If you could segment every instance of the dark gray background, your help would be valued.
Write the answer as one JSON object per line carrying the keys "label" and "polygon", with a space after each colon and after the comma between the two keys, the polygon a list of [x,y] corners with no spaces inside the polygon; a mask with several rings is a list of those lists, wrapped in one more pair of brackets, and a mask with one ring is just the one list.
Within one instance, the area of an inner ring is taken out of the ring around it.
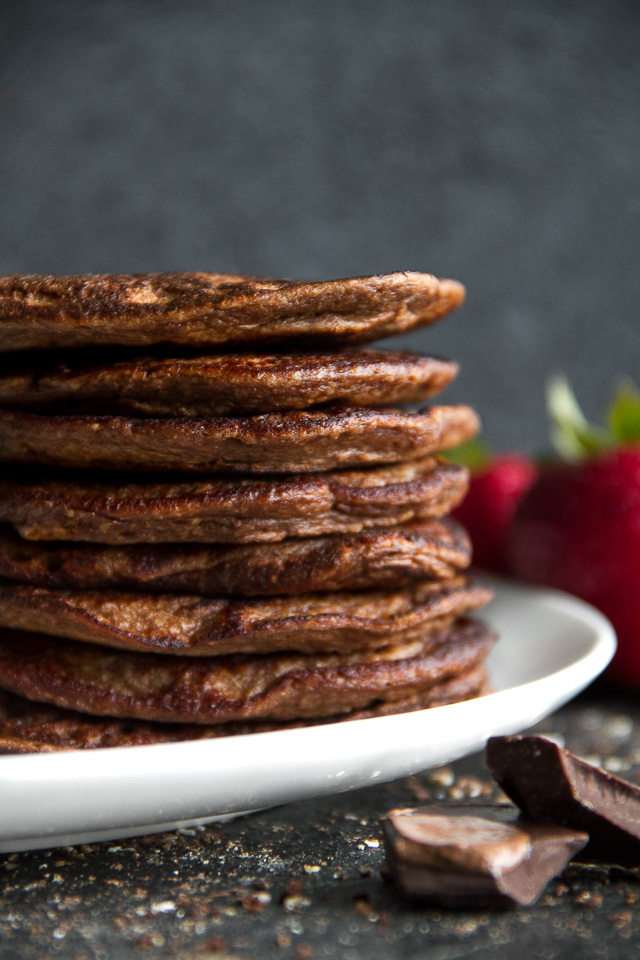
{"label": "dark gray background", "polygon": [[200,269],[317,278],[411,269],[457,277],[469,286],[465,311],[402,343],[457,357],[464,370],[448,397],[473,402],[484,416],[486,437],[497,447],[541,448],[547,439],[542,384],[555,369],[568,371],[589,414],[598,414],[617,376],[637,372],[640,231],[640,4],[635,0],[532,2],[528,0],[316,0],[170,0],[18,0],[0,5],[0,272],[144,271],[162,269]]}

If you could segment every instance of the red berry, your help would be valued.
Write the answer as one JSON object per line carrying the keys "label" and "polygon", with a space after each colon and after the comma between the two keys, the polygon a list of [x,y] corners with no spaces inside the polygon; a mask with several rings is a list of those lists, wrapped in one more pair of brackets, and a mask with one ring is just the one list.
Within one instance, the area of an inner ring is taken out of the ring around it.
{"label": "red berry", "polygon": [[506,454],[495,459],[482,471],[472,474],[469,491],[464,501],[453,514],[467,529],[471,537],[474,553],[474,563],[479,566],[500,572],[505,572],[505,550],[510,525],[517,505],[536,478],[537,469],[533,462],[522,454]]}
{"label": "red berry", "polygon": [[555,465],[543,471],[519,506],[511,528],[508,556],[511,573],[524,579],[558,588],[578,596],[597,607],[611,620],[618,635],[618,651],[609,669],[611,677],[627,685],[640,685],[640,446],[621,448],[581,463]]}

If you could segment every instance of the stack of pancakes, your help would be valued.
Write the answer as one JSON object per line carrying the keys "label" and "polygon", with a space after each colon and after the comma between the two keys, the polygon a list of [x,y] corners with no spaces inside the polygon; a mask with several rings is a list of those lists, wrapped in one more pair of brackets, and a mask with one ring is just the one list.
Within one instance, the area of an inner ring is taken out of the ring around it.
{"label": "stack of pancakes", "polygon": [[467,472],[435,455],[473,437],[479,423],[466,406],[396,407],[430,399],[451,381],[458,367],[447,360],[366,349],[358,345],[436,320],[462,302],[463,287],[422,274],[401,274],[308,284],[208,274],[0,278],[0,661],[0,750],[21,752],[173,741],[376,715],[449,703],[480,694],[485,680],[483,662],[494,638],[486,626],[467,617],[490,599],[489,591],[469,577],[470,548],[466,533],[446,516],[466,492]]}

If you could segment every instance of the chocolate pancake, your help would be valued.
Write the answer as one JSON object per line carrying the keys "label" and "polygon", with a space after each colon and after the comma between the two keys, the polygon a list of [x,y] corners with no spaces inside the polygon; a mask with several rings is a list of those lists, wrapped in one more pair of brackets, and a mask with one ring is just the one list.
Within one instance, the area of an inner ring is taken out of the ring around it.
{"label": "chocolate pancake", "polygon": [[0,522],[10,523],[26,539],[91,541],[103,543],[178,542],[242,543],[272,541],[330,533],[355,533],[370,527],[389,527],[412,520],[444,516],[460,502],[467,490],[468,476],[466,469],[433,457],[418,461],[375,469],[267,479],[222,479],[104,483],[74,475],[34,481],[7,473],[0,481]]}
{"label": "chocolate pancake", "polygon": [[112,546],[24,541],[9,527],[0,527],[0,577],[49,588],[141,590],[145,592],[188,593],[209,596],[265,596],[326,591],[403,587],[415,581],[429,579],[448,580],[469,565],[472,552],[467,534],[454,520],[432,520],[403,525],[389,530],[373,530],[351,535],[341,535],[286,540],[276,544],[252,544],[237,546],[186,544]]}
{"label": "chocolate pancake", "polygon": [[261,599],[208,599],[198,596],[141,594],[110,591],[57,591],[7,582],[0,583],[0,625],[113,647],[141,651],[196,656],[206,656],[237,653],[269,653],[285,649],[307,653],[372,649],[431,636],[460,614],[481,608],[493,597],[490,590],[462,575],[443,584],[433,580],[401,591],[309,594]]}
{"label": "chocolate pancake", "polygon": [[337,468],[400,462],[454,447],[474,437],[479,425],[475,412],[465,405],[429,407],[419,413],[358,407],[274,413],[248,417],[137,419],[125,417],[53,416],[0,410],[0,461],[42,464],[65,467],[210,473],[285,473],[318,471]]}
{"label": "chocolate pancake", "polygon": [[209,273],[160,273],[141,275],[87,275],[65,276],[19,275],[0,277],[0,349],[6,351],[103,345],[134,346],[153,344],[185,344],[199,347],[284,342],[362,343],[398,334],[435,321],[460,305],[464,298],[464,286],[452,280],[439,280],[428,274],[402,273],[310,283]]}
{"label": "chocolate pancake", "polygon": [[[118,720],[107,717],[96,717],[46,704],[37,703],[5,691],[0,691],[0,754],[20,754],[61,751],[75,749],[94,749],[133,746],[216,738],[291,729],[303,726],[300,722],[237,722],[209,726],[136,720]],[[321,723],[358,720],[446,705],[479,696],[486,690],[486,670],[481,666],[434,685],[419,694],[397,701],[379,703],[372,707],[317,720],[309,720],[303,725],[312,726]]]}
{"label": "chocolate pancake", "polygon": [[368,406],[428,400],[447,386],[457,373],[457,364],[446,360],[384,351],[363,350],[329,354],[222,355],[172,359],[143,357],[112,363],[68,361],[55,366],[16,368],[16,357],[8,358],[0,369],[0,406],[14,409],[61,413],[169,417],[201,417],[267,413],[276,411],[305,409],[320,404],[341,403]]}
{"label": "chocolate pancake", "polygon": [[491,630],[479,622],[462,620],[425,643],[418,640],[373,652],[311,656],[296,654],[213,657],[177,657],[122,651],[16,631],[0,632],[0,686],[27,698],[98,715],[160,721],[211,724],[243,720],[268,720],[283,721],[324,717],[374,706],[380,702],[398,702],[426,691],[438,683],[474,669],[483,662],[495,638]]}

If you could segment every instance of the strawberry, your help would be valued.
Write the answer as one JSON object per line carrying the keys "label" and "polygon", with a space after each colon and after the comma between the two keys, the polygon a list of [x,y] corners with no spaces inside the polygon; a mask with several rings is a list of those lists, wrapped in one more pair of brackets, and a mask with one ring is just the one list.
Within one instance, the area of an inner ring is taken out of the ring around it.
{"label": "strawberry", "polygon": [[557,380],[549,391],[549,406],[554,422],[553,435],[555,446],[564,458],[541,471],[537,481],[518,505],[510,532],[508,554],[510,572],[523,579],[559,588],[580,597],[598,608],[611,620],[618,636],[618,651],[609,669],[609,676],[622,684],[640,687],[640,394],[629,386],[622,387],[614,401],[605,428],[592,428],[583,417],[566,382]]}
{"label": "strawberry", "polygon": [[470,486],[466,498],[452,515],[468,530],[473,544],[474,564],[498,572],[506,572],[505,550],[510,526],[517,504],[536,478],[537,468],[531,459],[520,453],[509,453],[492,458],[476,444],[470,457],[467,449],[458,459],[463,459],[471,470]]}

